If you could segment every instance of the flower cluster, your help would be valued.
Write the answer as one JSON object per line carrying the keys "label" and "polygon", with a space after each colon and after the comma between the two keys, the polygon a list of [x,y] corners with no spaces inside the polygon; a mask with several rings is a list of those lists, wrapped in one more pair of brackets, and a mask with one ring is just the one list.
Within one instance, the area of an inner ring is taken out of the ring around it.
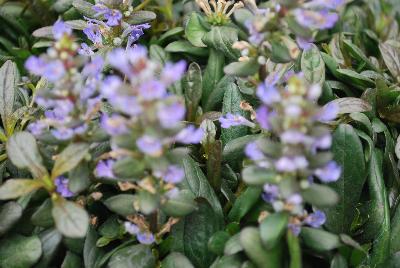
{"label": "flower cluster", "polygon": [[80,54],[89,56],[94,54],[94,50],[106,47],[119,47],[126,43],[126,47],[130,47],[144,34],[143,30],[150,28],[150,24],[146,23],[135,25],[129,23],[129,18],[131,17],[133,10],[132,6],[124,1],[116,7],[112,5],[100,2],[92,6],[92,9],[95,13],[92,18],[86,17],[85,18],[87,25],[83,32],[92,43],[93,44],[82,43],[79,52]]}
{"label": "flower cluster", "polygon": [[216,1],[214,0],[196,0],[197,5],[202,9],[208,18],[208,22],[214,25],[222,25],[226,24],[230,21],[229,17],[233,14],[234,11],[245,6],[242,2],[238,2],[221,0]]}
{"label": "flower cluster", "polygon": [[[292,215],[289,226],[296,235],[300,232],[300,226],[304,224],[317,227],[323,224],[325,220],[324,212],[319,211],[309,214],[304,210],[304,201],[302,197],[302,191],[313,184],[315,180],[325,183],[333,182],[339,179],[342,169],[331,159],[331,155],[327,150],[331,148],[332,139],[329,129],[322,123],[336,119],[338,111],[338,106],[332,103],[321,108],[315,103],[321,93],[321,88],[318,84],[309,86],[301,74],[292,74],[282,78],[278,71],[269,75],[258,87],[256,95],[262,103],[255,112],[258,125],[263,132],[269,133],[272,137],[259,140],[246,144],[245,153],[256,169],[264,170],[267,180],[263,186],[262,198],[273,207],[274,211],[287,211]],[[240,124],[249,125],[248,120],[237,115],[220,118],[223,127],[228,127]],[[283,85],[279,83],[281,79],[286,80]]]}
{"label": "flower cluster", "polygon": [[[184,172],[177,160],[171,157],[169,148],[176,143],[185,144],[199,143],[203,137],[203,131],[191,125],[185,126],[182,121],[185,116],[185,106],[183,100],[179,97],[168,93],[167,88],[180,79],[186,70],[186,63],[182,61],[175,63],[168,63],[164,66],[148,58],[146,48],[141,46],[125,49],[116,49],[109,54],[108,61],[119,75],[111,75],[105,78],[100,90],[103,98],[107,99],[112,107],[112,113],[102,115],[101,126],[111,137],[111,151],[97,163],[96,176],[111,179],[120,179],[136,182],[132,187],[138,195],[138,210],[147,215],[154,213],[158,208],[158,204],[149,208],[142,204],[151,199],[151,203],[164,204],[168,199],[175,198],[179,193],[177,186],[184,178]],[[126,225],[129,233],[137,234],[138,240],[144,243],[154,240],[146,220],[141,220],[133,226],[130,222]],[[135,167],[130,166],[125,172],[121,172],[121,163],[132,163]],[[140,198],[145,195],[145,200]]]}
{"label": "flower cluster", "polygon": [[50,87],[42,89],[35,93],[35,102],[44,109],[44,118],[38,120],[30,124],[28,128],[33,135],[39,136],[48,131],[58,140],[68,140],[78,137],[84,137],[90,129],[90,124],[100,108],[101,100],[98,96],[97,89],[101,80],[101,72],[103,68],[103,59],[95,56],[92,60],[84,59],[77,54],[78,46],[74,41],[71,28],[63,22],[58,20],[53,27],[53,34],[56,41],[53,47],[49,48],[46,54],[39,56],[31,56],[25,63],[26,68],[34,75],[40,76],[52,83]]}
{"label": "flower cluster", "polygon": [[[288,56],[295,60],[299,53],[299,48],[304,49],[310,49],[314,40],[315,36],[319,30],[325,30],[334,27],[339,18],[337,10],[345,4],[345,0],[322,0],[300,1],[289,1],[287,5],[276,1],[269,1],[266,8],[258,8],[254,1],[247,0],[246,4],[252,12],[254,16],[248,19],[245,23],[249,34],[248,41],[241,41],[236,43],[234,47],[240,50],[242,56],[241,61],[253,56],[254,57],[259,56],[258,61],[264,64],[266,58],[270,58],[272,51],[272,46],[277,43],[284,45],[287,49]],[[287,29],[280,34],[277,34],[274,30]],[[296,37],[294,42],[287,33],[291,33]]]}

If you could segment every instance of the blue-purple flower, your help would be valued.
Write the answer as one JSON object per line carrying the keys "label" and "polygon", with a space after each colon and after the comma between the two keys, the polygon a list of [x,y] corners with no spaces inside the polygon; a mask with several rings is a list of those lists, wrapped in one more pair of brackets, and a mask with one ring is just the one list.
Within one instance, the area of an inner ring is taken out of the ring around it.
{"label": "blue-purple flower", "polygon": [[55,179],[54,184],[55,184],[57,193],[59,193],[61,196],[66,198],[74,196],[74,193],[69,190],[68,186],[69,182],[68,178],[67,178],[63,176],[60,176]]}
{"label": "blue-purple flower", "polygon": [[242,125],[250,127],[254,127],[254,123],[251,122],[244,117],[238,114],[234,114],[228,113],[226,115],[219,118],[219,122],[221,123],[221,127],[224,128],[229,128],[233,126],[238,126]]}
{"label": "blue-purple flower", "polygon": [[203,139],[204,133],[203,129],[199,128],[196,129],[193,125],[189,125],[178,133],[175,138],[178,142],[186,144],[194,144],[198,143]]}
{"label": "blue-purple flower", "polygon": [[144,153],[151,156],[160,156],[162,152],[163,146],[162,142],[156,137],[148,135],[145,135],[137,139],[136,144],[139,150]]}
{"label": "blue-purple flower", "polygon": [[314,173],[321,181],[326,182],[333,182],[337,181],[340,177],[341,173],[341,167],[334,161],[329,161],[324,167],[316,169]]}
{"label": "blue-purple flower", "polygon": [[112,159],[108,159],[106,160],[101,160],[97,163],[95,173],[96,171],[96,176],[100,177],[109,178],[115,178],[115,176],[113,170],[113,166],[115,162],[116,161]]}
{"label": "blue-purple flower", "polygon": [[72,31],[71,27],[66,24],[66,23],[61,20],[59,20],[53,25],[52,30],[52,32],[55,39],[57,39],[57,40],[61,38],[65,35],[71,35]]}
{"label": "blue-purple flower", "polygon": [[321,226],[325,223],[326,219],[325,213],[319,210],[318,210],[313,213],[309,214],[304,220],[304,223],[310,226],[315,228],[319,228]]}

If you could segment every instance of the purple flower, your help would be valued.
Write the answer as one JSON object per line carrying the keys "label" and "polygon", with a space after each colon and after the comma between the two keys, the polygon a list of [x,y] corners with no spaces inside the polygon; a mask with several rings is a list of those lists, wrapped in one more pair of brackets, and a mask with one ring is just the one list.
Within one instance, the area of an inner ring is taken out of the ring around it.
{"label": "purple flower", "polygon": [[161,155],[163,146],[161,142],[158,138],[152,136],[146,135],[145,135],[141,137],[136,141],[136,144],[139,150],[144,153],[151,156],[157,156]]}
{"label": "purple flower", "polygon": [[254,127],[254,123],[253,123],[249,121],[244,117],[238,114],[234,115],[230,113],[227,113],[226,115],[219,118],[219,122],[221,123],[221,127],[224,128],[229,128],[233,126],[238,126],[243,125],[251,127]]}
{"label": "purple flower", "polygon": [[115,162],[116,161],[112,159],[109,159],[105,160],[101,160],[97,163],[96,168],[96,176],[100,177],[109,178],[115,178],[115,176],[113,172],[113,166]]}
{"label": "purple flower", "polygon": [[318,114],[316,115],[316,119],[321,122],[328,122],[334,120],[337,116],[339,112],[339,106],[337,103],[331,102],[322,107],[322,108]]}
{"label": "purple flower", "polygon": [[102,57],[100,56],[95,56],[90,62],[85,65],[82,71],[82,74],[86,76],[95,76],[99,74],[102,70],[104,65],[104,61]]}
{"label": "purple flower", "polygon": [[186,69],[186,61],[182,60],[176,63],[166,63],[161,74],[161,80],[167,85],[169,85],[181,79]]}
{"label": "purple flower", "polygon": [[147,56],[147,51],[146,47],[137,45],[133,47],[125,49],[119,48],[115,49],[109,53],[108,58],[109,64],[125,74],[131,79],[137,79],[137,75],[141,72],[145,70],[147,71],[151,71],[151,68],[149,68],[149,60]]}
{"label": "purple flower", "polygon": [[266,183],[268,184],[264,184],[263,189],[262,197],[265,202],[272,203],[279,197],[279,187],[276,185],[270,184]]}
{"label": "purple flower", "polygon": [[313,144],[312,147],[312,152],[315,153],[317,149],[328,149],[331,147],[332,143],[332,137],[330,133],[326,133],[328,134],[322,135],[322,136],[315,139]]}
{"label": "purple flower", "polygon": [[313,213],[309,214],[304,220],[304,223],[312,227],[317,228],[321,226],[325,223],[326,219],[326,217],[325,213],[319,210],[318,210]]}
{"label": "purple flower", "polygon": [[278,102],[281,100],[281,96],[278,90],[273,86],[267,86],[264,84],[260,84],[257,89],[256,95],[260,98],[260,100],[264,102],[265,104],[270,105],[274,103]]}
{"label": "purple flower", "polygon": [[139,89],[139,94],[141,98],[148,101],[163,98],[166,94],[166,89],[164,85],[160,82],[155,80],[153,80],[142,83]]}
{"label": "purple flower", "polygon": [[81,43],[81,47],[78,51],[79,54],[82,55],[89,56],[94,55],[94,52],[91,47],[90,47],[85,43]]}
{"label": "purple flower", "polygon": [[336,9],[345,4],[345,0],[314,0],[310,2],[309,1],[308,5],[314,7],[326,8],[331,9]]}
{"label": "purple flower", "polygon": [[270,116],[273,115],[273,112],[270,112],[267,106],[261,106],[257,109],[256,114],[256,119],[262,129],[268,130],[270,129],[270,125],[269,120]]}
{"label": "purple flower", "polygon": [[127,221],[124,223],[124,227],[126,231],[130,234],[135,235],[137,235],[140,231],[139,227],[135,224]]}
{"label": "purple flower", "polygon": [[47,128],[47,124],[42,121],[35,121],[37,122],[33,122],[28,125],[28,129],[33,135],[37,136],[42,134],[44,129]]}
{"label": "purple flower", "polygon": [[106,6],[102,4],[97,4],[92,7],[92,10],[96,12],[96,14],[94,14],[94,17],[98,17],[103,15],[108,12],[109,12],[110,9]]}
{"label": "purple flower", "polygon": [[84,34],[95,44],[102,44],[102,37],[99,25],[89,22],[87,27],[83,30]]}
{"label": "purple flower", "polygon": [[196,129],[193,125],[189,125],[178,133],[175,138],[178,142],[186,144],[194,144],[198,143],[203,139],[204,133],[203,129],[200,128]]}
{"label": "purple flower", "polygon": [[258,147],[256,142],[250,142],[252,143],[248,143],[245,148],[245,153],[247,157],[254,161],[258,161],[264,159],[265,157],[263,153]]}
{"label": "purple flower", "polygon": [[108,21],[105,23],[109,26],[115,26],[119,25],[122,18],[122,13],[118,10],[114,9],[110,9],[104,14],[104,18]]}
{"label": "purple flower", "polygon": [[64,66],[62,62],[58,60],[54,61],[52,61],[48,63],[47,63],[42,75],[48,80],[51,82],[55,82],[57,81],[64,76],[65,72],[65,70]]}
{"label": "purple flower", "polygon": [[115,107],[117,109],[125,114],[133,116],[139,115],[142,111],[142,108],[139,103],[136,97],[134,96],[133,96],[114,95],[113,97],[109,97],[109,101],[111,105]]}
{"label": "purple flower", "polygon": [[60,140],[67,140],[73,137],[74,133],[74,131],[72,129],[64,127],[62,127],[55,129],[51,130],[52,135],[55,137]]}
{"label": "purple flower", "polygon": [[276,160],[275,166],[278,171],[283,172],[293,172],[297,170],[306,168],[308,166],[308,162],[306,158],[303,156],[291,156],[293,157],[286,156],[282,156],[277,162]]}
{"label": "purple flower", "polygon": [[314,84],[313,86],[312,84],[308,91],[307,96],[308,99],[313,101],[317,101],[321,94],[322,90],[320,85],[318,84]]}
{"label": "purple flower", "polygon": [[299,117],[302,113],[303,112],[301,107],[296,104],[289,104],[284,108],[285,110],[285,114],[290,117]]}
{"label": "purple flower", "polygon": [[314,29],[328,29],[333,27],[336,23],[339,17],[336,13],[329,12],[326,10],[322,10],[316,11],[301,9],[297,9],[293,11],[296,20],[301,26]]}
{"label": "purple flower", "polygon": [[116,95],[117,93],[118,88],[121,86],[122,82],[121,78],[115,75],[110,75],[112,76],[107,76],[104,80],[101,86],[100,91],[103,96],[107,98],[111,97]]}
{"label": "purple flower", "polygon": [[298,36],[296,37],[296,41],[299,47],[304,50],[308,50],[312,48],[313,42],[314,40],[311,38],[305,38]]}
{"label": "purple flower", "polygon": [[88,127],[89,126],[85,123],[82,124],[78,126],[73,128],[74,134],[78,135],[82,135],[83,134],[87,131]]}
{"label": "purple flower", "polygon": [[245,25],[249,33],[249,42],[254,45],[258,45],[265,40],[264,39],[265,35],[258,30],[254,22],[250,20],[245,21]]}
{"label": "purple flower", "polygon": [[175,165],[170,165],[167,170],[163,173],[163,179],[165,182],[174,184],[179,183],[182,181],[185,175],[184,170],[181,168]]}
{"label": "purple flower", "polygon": [[154,235],[152,233],[148,232],[139,232],[137,235],[137,240],[142,244],[149,245],[153,243],[154,243],[155,239]]}
{"label": "purple flower", "polygon": [[180,122],[180,121],[184,119],[185,113],[185,107],[181,102],[177,101],[174,102],[170,104],[162,104],[158,107],[157,116],[163,128],[173,128],[177,126]]}
{"label": "purple flower", "polygon": [[133,43],[135,43],[140,37],[144,35],[144,29],[148,29],[152,26],[148,23],[144,23],[144,24],[135,25],[131,25],[126,31],[126,33],[124,30],[124,34],[129,34],[127,45],[127,47],[131,47]]}
{"label": "purple flower", "polygon": [[38,76],[42,75],[46,67],[46,63],[43,59],[36,56],[30,56],[25,63],[25,68],[31,73]]}
{"label": "purple flower", "polygon": [[301,225],[297,224],[290,223],[289,222],[288,227],[296,237],[297,236],[300,234],[301,230]]}
{"label": "purple flower", "polygon": [[286,144],[306,144],[312,142],[312,138],[299,131],[295,130],[287,130],[280,135],[281,142],[285,143]]}
{"label": "purple flower", "polygon": [[55,179],[54,183],[56,187],[56,191],[63,197],[66,198],[74,196],[74,193],[69,190],[68,185],[69,180],[63,176],[60,176]]}
{"label": "purple flower", "polygon": [[57,39],[57,40],[61,38],[65,35],[71,35],[72,31],[71,27],[66,24],[61,20],[59,20],[53,25],[52,30],[52,32],[55,39]]}
{"label": "purple flower", "polygon": [[325,167],[316,169],[314,173],[321,181],[326,182],[333,182],[337,181],[340,177],[341,173],[341,167],[334,161],[330,161]]}
{"label": "purple flower", "polygon": [[296,193],[294,194],[293,194],[286,199],[287,203],[294,205],[299,205],[301,204],[303,200],[301,195]]}
{"label": "purple flower", "polygon": [[123,117],[119,115],[114,114],[110,116],[104,114],[101,118],[101,126],[109,135],[114,136],[124,134],[128,132],[128,129],[126,124],[127,120]]}

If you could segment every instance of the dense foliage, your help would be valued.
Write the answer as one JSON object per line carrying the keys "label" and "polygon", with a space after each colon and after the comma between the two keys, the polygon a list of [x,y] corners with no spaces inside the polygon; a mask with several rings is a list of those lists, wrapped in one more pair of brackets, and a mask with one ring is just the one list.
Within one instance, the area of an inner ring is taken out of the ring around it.
{"label": "dense foliage", "polygon": [[400,141],[398,137],[400,118],[400,2],[396,0],[272,0],[266,1],[178,0],[0,0],[0,268],[42,267],[189,268],[372,267],[400,267]]}

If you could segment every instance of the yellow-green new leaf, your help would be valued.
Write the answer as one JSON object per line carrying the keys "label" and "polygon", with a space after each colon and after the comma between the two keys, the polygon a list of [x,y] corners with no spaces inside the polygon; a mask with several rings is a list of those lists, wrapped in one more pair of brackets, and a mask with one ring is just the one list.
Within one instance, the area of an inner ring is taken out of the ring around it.
{"label": "yellow-green new leaf", "polygon": [[10,179],[0,186],[0,200],[3,200],[14,199],[27,194],[43,186],[41,182],[42,181],[30,179]]}
{"label": "yellow-green new leaf", "polygon": [[56,178],[56,177],[65,173],[71,170],[77,166],[82,160],[86,155],[88,152],[89,148],[88,144],[84,143],[72,143],[67,147],[57,156],[52,172],[52,178]]}

